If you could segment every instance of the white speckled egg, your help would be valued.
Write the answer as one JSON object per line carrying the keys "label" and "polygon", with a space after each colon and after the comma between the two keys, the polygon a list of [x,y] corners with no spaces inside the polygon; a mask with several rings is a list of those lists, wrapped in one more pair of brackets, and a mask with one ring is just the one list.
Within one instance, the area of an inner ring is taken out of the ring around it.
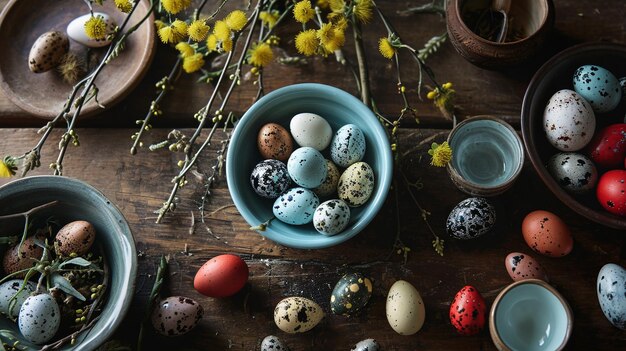
{"label": "white speckled egg", "polygon": [[156,331],[165,336],[177,336],[185,334],[194,329],[203,316],[203,306],[191,298],[180,296],[171,296],[162,300],[157,304],[152,312],[151,321]]}
{"label": "white speckled egg", "polygon": [[302,147],[312,147],[319,151],[323,150],[328,146],[331,141],[332,135],[332,129],[328,122],[322,117],[316,114],[310,113],[299,113],[292,118],[290,122],[290,128],[291,134],[298,145]]}
{"label": "white speckled egg", "polygon": [[397,280],[391,287],[387,296],[386,309],[386,315],[389,323],[396,332],[401,335],[412,335],[418,332],[423,326],[425,318],[425,309],[423,301],[419,293],[413,285],[403,280]]}
{"label": "white speckled egg", "polygon": [[[24,288],[20,290],[23,284],[23,279],[13,279],[5,282],[0,285],[0,312],[5,315],[9,315],[9,308],[11,308],[10,316],[14,318],[18,316],[21,307],[24,302],[36,288],[36,284],[30,281],[29,280]],[[13,302],[10,301],[14,298]]]}
{"label": "white speckled egg", "polygon": [[614,109],[619,103],[622,97],[622,93],[618,79],[609,71],[602,67],[595,65],[583,65],[577,69],[573,77],[574,90],[588,102],[596,113],[602,113],[608,112]]}
{"label": "white speckled egg", "polygon": [[320,197],[325,197],[337,194],[337,185],[341,174],[338,169],[336,165],[330,160],[326,159],[327,175],[323,183],[319,186],[312,190]]}
{"label": "white speckled egg", "polygon": [[350,208],[343,200],[333,199],[320,204],[315,211],[313,219],[313,224],[315,228],[319,233],[330,236],[335,235],[343,231],[348,224],[350,219]]}
{"label": "white speckled egg", "polygon": [[353,351],[380,351],[380,346],[376,340],[369,338],[371,339],[366,339],[361,341],[357,343],[353,349],[350,350]]}
{"label": "white speckled egg", "polygon": [[268,335],[270,336],[265,337],[261,343],[261,351],[290,351],[290,348],[283,343],[279,338],[273,335]]}
{"label": "white speckled egg", "polygon": [[547,168],[558,184],[568,192],[575,194],[581,194],[594,189],[598,179],[598,173],[594,164],[588,157],[578,153],[557,153],[548,160]]}
{"label": "white speckled egg", "polygon": [[272,199],[276,198],[290,187],[292,183],[289,175],[287,166],[279,160],[264,160],[255,166],[251,174],[250,179],[252,187],[257,194],[263,197]]}
{"label": "white speckled egg", "polygon": [[320,186],[326,178],[327,172],[327,167],[325,159],[319,151],[311,147],[301,147],[294,151],[289,158],[287,165],[288,172],[294,182],[300,186],[311,189]]}
{"label": "white speckled egg", "polygon": [[[85,23],[91,18],[92,14],[86,14],[75,19],[70,22],[67,28],[67,35],[73,40],[81,44],[91,48],[96,48],[105,46],[110,44],[110,40],[104,39],[93,39],[87,36],[85,29]],[[110,16],[105,13],[98,12],[94,12],[93,16],[102,18],[106,25],[106,33],[109,34],[114,32],[116,24]]]}
{"label": "white speckled egg", "polygon": [[354,124],[347,124],[340,128],[335,134],[331,143],[330,148],[331,157],[334,163],[339,166],[345,168],[359,161],[364,157],[366,149],[366,144],[363,132]]}
{"label": "white speckled egg", "polygon": [[494,207],[489,201],[484,198],[473,197],[463,200],[453,208],[448,217],[446,223],[446,228],[449,235],[457,239],[466,240],[479,237],[489,232],[494,226],[496,222],[496,211]]}
{"label": "white speckled egg", "polygon": [[357,162],[346,169],[341,176],[338,183],[338,197],[346,202],[351,207],[357,207],[366,203],[370,197],[374,189],[375,181],[373,170],[366,162]]}
{"label": "white speckled egg", "polygon": [[315,302],[309,299],[302,297],[289,297],[280,301],[276,306],[274,312],[274,320],[279,329],[289,334],[302,333],[308,331],[315,327],[322,319],[324,317],[324,313],[321,307]]}
{"label": "white speckled egg", "polygon": [[626,330],[626,270],[622,267],[616,264],[609,263],[603,266],[599,272],[597,279],[597,294],[600,306],[605,316],[615,327]]}
{"label": "white speckled egg", "polygon": [[313,219],[314,213],[319,204],[319,199],[311,190],[298,187],[289,190],[277,198],[273,206],[273,212],[274,216],[283,222],[295,225],[300,225],[310,223]]}
{"label": "white speckled egg", "polygon": [[61,321],[60,309],[55,299],[48,294],[41,294],[33,296],[29,296],[22,305],[19,314],[18,323],[19,329],[24,338],[35,344],[42,344],[50,340],[55,335],[59,328]]}
{"label": "white speckled egg", "polygon": [[594,112],[588,102],[573,90],[564,89],[555,93],[550,99],[544,111],[543,120],[543,125],[548,141],[556,148],[562,151],[576,151],[582,149],[591,139],[595,130],[596,121]]}

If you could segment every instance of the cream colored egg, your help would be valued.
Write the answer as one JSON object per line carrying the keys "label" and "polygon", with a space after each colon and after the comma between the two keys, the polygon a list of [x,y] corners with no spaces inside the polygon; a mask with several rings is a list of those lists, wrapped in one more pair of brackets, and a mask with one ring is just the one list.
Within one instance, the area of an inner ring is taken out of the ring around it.
{"label": "cream colored egg", "polygon": [[289,297],[280,301],[277,305],[274,311],[274,320],[276,325],[284,332],[293,334],[298,333],[302,333],[310,330],[316,326],[321,321],[324,316],[324,312],[318,304],[309,299],[301,297]]}
{"label": "cream colored egg", "polygon": [[[73,40],[81,44],[91,48],[96,48],[105,46],[110,44],[111,40],[107,38],[101,39],[93,39],[87,36],[85,29],[85,23],[92,18],[92,14],[86,14],[75,19],[70,22],[66,30],[69,37]],[[108,14],[94,11],[93,16],[97,18],[101,18],[104,22],[106,26],[106,35],[113,34],[117,25],[114,21]]]}
{"label": "cream colored egg", "polygon": [[337,190],[339,199],[343,200],[351,207],[357,207],[366,203],[370,197],[374,189],[375,182],[373,170],[366,162],[357,162],[348,167],[343,173],[338,181]]}
{"label": "cream colored egg", "polygon": [[312,147],[319,151],[326,149],[330,143],[333,135],[331,126],[329,124],[324,118],[316,114],[310,113],[299,113],[292,118],[290,122],[290,131],[297,144],[303,147]]}
{"label": "cream colored egg", "polygon": [[425,318],[425,309],[423,301],[419,293],[413,285],[403,280],[397,280],[391,287],[387,296],[386,309],[386,313],[388,321],[392,328],[400,335],[411,335],[416,333],[422,328]]}

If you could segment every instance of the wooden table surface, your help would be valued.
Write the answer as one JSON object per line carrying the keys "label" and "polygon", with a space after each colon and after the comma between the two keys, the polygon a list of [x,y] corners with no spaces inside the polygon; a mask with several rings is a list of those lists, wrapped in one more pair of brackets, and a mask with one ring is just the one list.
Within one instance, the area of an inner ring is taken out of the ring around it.
{"label": "wooden table surface", "polygon": [[[521,220],[530,210],[545,209],[559,214],[570,227],[576,243],[572,254],[558,260],[533,254],[546,270],[553,284],[569,302],[576,318],[568,349],[626,349],[626,333],[612,326],[602,313],[596,297],[595,282],[599,269],[608,262],[626,265],[626,234],[592,223],[568,209],[547,190],[528,163],[514,188],[493,199],[498,211],[498,226],[491,235],[468,242],[455,241],[445,233],[445,220],[450,210],[467,196],[455,188],[444,170],[430,166],[426,151],[432,141],[444,141],[451,126],[427,101],[415,101],[422,124],[407,123],[400,131],[401,153],[407,154],[402,166],[409,180],[423,180],[424,188],[414,193],[424,208],[431,212],[430,223],[447,244],[442,258],[431,249],[431,235],[404,187],[399,192],[400,214],[395,213],[393,190],[375,220],[360,235],[336,247],[319,250],[297,250],[278,245],[252,231],[233,206],[224,177],[217,182],[207,207],[209,232],[199,223],[190,234],[191,213],[198,219],[197,203],[204,187],[196,178],[180,193],[180,207],[161,224],[155,224],[155,211],[169,195],[171,178],[177,174],[176,156],[168,152],[149,152],[143,148],[135,157],[129,154],[135,121],[142,118],[154,94],[154,83],[167,73],[176,57],[170,48],[160,46],[153,64],[137,89],[118,105],[88,120],[78,120],[81,147],[69,147],[63,174],[89,182],[117,204],[129,222],[140,254],[135,299],[116,337],[129,343],[135,339],[160,255],[171,255],[171,269],[164,292],[168,295],[186,295],[202,303],[206,313],[199,327],[186,336],[170,339],[149,333],[145,350],[259,350],[260,341],[267,335],[276,334],[294,350],[348,350],[359,340],[375,337],[385,350],[495,350],[487,329],[474,337],[459,336],[450,324],[447,311],[455,293],[469,283],[477,288],[490,306],[497,293],[511,281],[502,264],[506,255],[514,251],[531,252],[521,236]],[[487,71],[468,64],[447,42],[429,61],[440,82],[453,81],[457,92],[458,118],[487,113],[504,118],[518,128],[522,100],[527,82],[540,64],[559,50],[579,42],[604,41],[626,44],[626,3],[622,0],[592,1],[554,0],[556,11],[555,30],[549,42],[535,60],[517,69],[503,72]],[[198,268],[212,256],[225,253],[239,254],[250,267],[249,284],[232,298],[218,299],[204,297],[193,289],[193,278]],[[162,140],[172,128],[194,128],[193,114],[204,104],[212,88],[195,82],[195,76],[183,76],[163,105],[164,115],[154,121],[154,130],[148,134],[146,143]],[[426,321],[423,329],[414,336],[400,336],[391,329],[384,315],[387,289],[398,279],[409,280],[420,292],[426,305]],[[275,62],[267,68],[266,91],[297,82],[312,81],[327,83],[355,94],[355,86],[350,74],[331,59],[313,58],[307,66],[282,66]],[[20,154],[31,148],[39,137],[35,131],[46,123],[25,113],[0,94],[0,154]],[[331,289],[343,273],[357,270],[372,277],[375,291],[365,311],[349,319],[328,312]],[[305,296],[318,302],[329,314],[315,329],[302,335],[289,335],[280,331],[273,322],[274,304],[288,296]],[[373,92],[385,114],[395,115],[402,106],[396,92],[393,67],[377,53],[376,40],[384,32],[381,24],[376,22],[366,27],[366,51],[370,62]],[[429,1],[379,1],[406,41],[420,48],[426,40],[445,31],[445,20],[437,15],[398,16],[397,11]],[[257,88],[244,81],[228,107],[240,114],[249,107]],[[47,166],[56,156],[59,134],[56,130],[43,150],[42,167],[29,174],[50,174]],[[293,55],[293,38],[297,25],[279,32],[287,51]],[[395,251],[396,232],[410,251],[406,260]],[[215,156],[215,148],[203,154],[199,164],[206,168]],[[415,91],[415,72],[407,69],[407,86]],[[0,0],[1,8],[8,0]]]}

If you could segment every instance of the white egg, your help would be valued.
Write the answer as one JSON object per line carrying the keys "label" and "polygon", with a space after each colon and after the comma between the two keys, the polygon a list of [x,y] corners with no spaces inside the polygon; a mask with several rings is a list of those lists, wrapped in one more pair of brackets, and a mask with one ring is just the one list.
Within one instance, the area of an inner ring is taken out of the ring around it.
{"label": "white egg", "polygon": [[598,178],[598,173],[592,160],[584,155],[577,153],[557,153],[548,160],[547,168],[559,185],[567,191],[574,194],[581,194],[590,191],[595,188]]}
{"label": "white egg", "polygon": [[14,318],[18,316],[21,306],[28,297],[36,288],[36,284],[32,282],[28,281],[25,287],[21,289],[23,283],[23,279],[13,279],[0,284],[0,312],[6,315],[9,315],[9,307],[11,310],[10,316]]}
{"label": "white egg", "polygon": [[595,115],[592,108],[586,100],[573,90],[564,89],[555,93],[550,99],[544,111],[543,120],[543,127],[549,142],[556,148],[562,151],[576,151],[582,149],[592,138],[595,130],[596,122]]}
{"label": "white egg", "polygon": [[290,351],[289,347],[284,344],[279,338],[273,335],[269,335],[262,340],[261,345],[261,351]]}
{"label": "white egg", "polygon": [[353,351],[380,351],[380,346],[376,340],[369,338],[371,339],[366,339],[361,341],[357,343],[353,349],[350,350]]}
{"label": "white egg", "polygon": [[396,332],[401,335],[412,335],[416,333],[422,328],[425,318],[425,309],[423,301],[419,293],[414,286],[407,282],[402,280],[398,280],[393,284],[388,293],[386,305],[386,315],[389,323]]}
{"label": "white egg", "polygon": [[19,313],[18,323],[19,329],[24,338],[35,344],[42,344],[50,340],[57,332],[61,322],[60,309],[55,299],[48,294],[38,294],[40,295],[29,296],[24,302]]}
{"label": "white egg", "polygon": [[333,199],[324,202],[318,206],[313,217],[313,224],[315,228],[319,233],[330,236],[335,235],[343,231],[348,224],[350,219],[350,208],[343,200]]}
{"label": "white egg", "polygon": [[[102,47],[110,44],[111,41],[106,39],[93,39],[87,36],[85,29],[85,23],[91,18],[92,14],[86,14],[75,19],[70,22],[67,28],[67,33],[70,38],[75,41],[88,47],[95,48]],[[110,34],[114,32],[116,24],[110,16],[105,13],[98,12],[94,12],[93,16],[102,18],[106,25],[106,33]]]}
{"label": "white egg", "polygon": [[322,117],[316,114],[310,113],[299,113],[292,118],[290,122],[290,128],[291,134],[296,142],[302,147],[306,146],[314,148],[319,151],[323,150],[328,146],[331,141],[332,135],[332,129],[328,122]]}

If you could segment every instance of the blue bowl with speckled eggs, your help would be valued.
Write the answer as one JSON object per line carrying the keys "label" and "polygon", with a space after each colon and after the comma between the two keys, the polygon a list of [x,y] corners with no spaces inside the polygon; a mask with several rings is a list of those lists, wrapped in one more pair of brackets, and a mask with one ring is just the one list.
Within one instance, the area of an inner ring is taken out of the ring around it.
{"label": "blue bowl with speckled eggs", "polygon": [[363,160],[371,166],[374,172],[375,182],[373,193],[364,205],[351,209],[351,217],[348,226],[339,234],[332,236],[323,235],[317,232],[312,224],[300,225],[290,225],[275,219],[260,234],[269,239],[284,246],[305,249],[315,249],[333,246],[352,238],[365,228],[377,214],[385,201],[392,179],[393,165],[389,141],[385,129],[370,109],[349,93],[331,86],[313,83],[304,83],[283,87],[268,94],[252,105],[235,126],[227,155],[226,172],[228,187],[235,206],[249,225],[256,226],[273,218],[272,206],[275,200],[263,198],[256,194],[250,183],[250,175],[255,165],[262,160],[256,142],[258,133],[262,126],[270,122],[277,123],[289,130],[289,122],[294,115],[305,112],[318,114],[327,120],[334,132],[344,125],[352,123],[358,126],[363,132],[366,142],[366,151]]}

